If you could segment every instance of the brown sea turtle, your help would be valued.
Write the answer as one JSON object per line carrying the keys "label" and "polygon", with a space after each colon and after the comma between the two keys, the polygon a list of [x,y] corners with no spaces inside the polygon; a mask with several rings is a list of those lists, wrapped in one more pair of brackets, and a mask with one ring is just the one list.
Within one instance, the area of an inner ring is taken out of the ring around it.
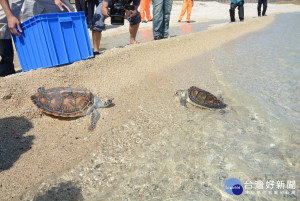
{"label": "brown sea turtle", "polygon": [[37,89],[37,93],[31,96],[31,99],[36,106],[42,111],[48,114],[55,116],[68,118],[71,117],[79,117],[87,115],[92,113],[90,126],[88,128],[91,132],[95,128],[96,124],[100,117],[100,115],[97,110],[97,108],[111,106],[113,98],[107,97],[103,97],[99,98],[99,97],[93,95],[90,91],[72,88],[65,88],[61,87],[57,88],[53,88],[46,90],[42,87]]}
{"label": "brown sea turtle", "polygon": [[186,107],[186,101],[192,104],[193,105],[204,108],[219,109],[225,108],[227,106],[222,101],[217,98],[212,94],[206,91],[194,86],[193,86],[186,90],[179,90],[174,94],[181,97],[180,101],[181,105]]}

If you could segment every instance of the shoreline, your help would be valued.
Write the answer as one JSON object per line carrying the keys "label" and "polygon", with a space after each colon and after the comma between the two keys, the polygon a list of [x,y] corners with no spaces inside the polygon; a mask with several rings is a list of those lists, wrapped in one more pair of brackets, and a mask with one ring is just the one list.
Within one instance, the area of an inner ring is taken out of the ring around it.
{"label": "shoreline", "polygon": [[[24,145],[29,149],[15,151],[11,146],[7,149],[21,155],[16,161],[12,161],[11,167],[0,173],[1,183],[0,194],[6,199],[18,200],[23,194],[23,198],[32,197],[41,184],[48,180],[49,184],[65,173],[76,167],[78,163],[88,159],[95,149],[99,151],[105,149],[109,150],[114,140],[122,139],[126,142],[122,133],[115,132],[114,129],[127,124],[128,120],[141,112],[139,97],[143,95],[149,95],[147,90],[151,88],[150,98],[158,95],[156,91],[160,91],[160,84],[165,83],[157,76],[162,72],[167,71],[175,65],[185,60],[216,48],[248,33],[257,31],[267,26],[274,20],[273,15],[262,18],[251,18],[242,23],[230,23],[198,33],[180,36],[159,41],[155,41],[124,47],[126,48],[108,50],[93,59],[78,62],[62,67],[35,70],[6,77],[0,80],[0,96],[1,100],[0,105],[4,110],[0,120],[8,117],[25,118],[21,120],[12,119],[1,124],[4,128],[6,140],[14,132],[21,138],[20,142],[15,137],[11,138],[11,145],[17,144],[18,149]],[[87,133],[86,129],[89,116],[69,121],[62,121],[42,114],[33,107],[29,99],[29,94],[33,94],[40,85],[50,88],[61,85],[88,89],[98,95],[108,95],[115,98],[115,106],[108,109],[98,109],[102,116],[97,125],[95,132]],[[25,119],[31,123],[24,123]]]}
{"label": "shoreline", "polygon": [[[226,13],[230,6],[229,4],[214,2],[216,1],[208,2],[200,2],[196,1],[194,5],[191,16],[191,24],[207,22],[212,22],[216,20],[228,20],[228,22],[220,24],[213,24],[208,28],[220,27],[230,23],[229,13]],[[281,13],[300,12],[300,0],[294,0],[290,2],[272,2],[268,4],[267,14],[273,16]],[[105,22],[106,26],[106,30],[102,32],[102,39],[101,43],[104,43],[105,38],[113,36],[113,37],[118,36],[121,34],[128,34],[128,44],[129,42],[129,37],[128,28],[129,24],[126,19],[123,26],[115,26],[110,24],[110,20],[108,18]],[[186,25],[185,19],[186,13],[181,23],[177,22],[179,16],[181,11],[182,2],[174,2],[173,5],[170,20],[170,27],[177,27]],[[256,8],[258,4],[254,3],[247,3],[244,5],[245,9],[245,21],[249,20],[253,18],[257,18]],[[148,23],[140,23],[138,34],[142,31],[147,30],[152,30],[152,22]],[[15,57],[14,62],[16,71],[21,71],[21,68],[16,51],[15,52]],[[91,41],[92,43],[92,34],[90,30],[89,31]],[[237,10],[236,11],[236,19],[238,17]],[[152,4],[150,8],[152,11]],[[237,20],[237,24],[239,22],[238,18]],[[100,43],[100,50],[102,47]]]}

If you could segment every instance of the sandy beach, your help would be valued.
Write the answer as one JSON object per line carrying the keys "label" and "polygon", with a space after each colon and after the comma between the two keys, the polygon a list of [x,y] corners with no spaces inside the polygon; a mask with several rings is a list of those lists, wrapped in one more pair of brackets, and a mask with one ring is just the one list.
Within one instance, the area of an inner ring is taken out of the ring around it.
{"label": "sandy beach", "polygon": [[[154,185],[159,178],[168,184],[160,190],[166,193],[177,195],[180,201],[180,193],[172,191],[172,187],[176,186],[176,178],[181,176],[197,178],[190,170],[202,165],[195,163],[192,167],[178,166],[180,174],[174,174],[173,178],[164,176],[163,161],[168,161],[168,148],[178,149],[185,153],[189,149],[203,148],[196,157],[201,160],[201,152],[209,152],[204,145],[193,144],[189,147],[181,146],[182,139],[177,139],[166,132],[168,128],[184,132],[184,126],[194,126],[178,121],[185,111],[172,94],[180,87],[188,87],[190,82],[177,83],[173,76],[174,72],[172,67],[219,47],[248,33],[256,32],[272,23],[275,15],[282,13],[300,12],[300,6],[293,4],[268,4],[268,16],[260,18],[256,17],[256,4],[247,3],[245,7],[245,22],[225,23],[212,26],[206,31],[154,41],[108,50],[92,59],[78,62],[61,67],[36,70],[0,78],[0,148],[1,152],[0,187],[0,200],[60,200],[61,196],[66,200],[107,200],[112,193],[111,186],[122,190],[116,200],[137,200],[154,199],[153,189],[160,189],[156,186],[145,186],[142,177],[132,175],[143,174]],[[69,120],[63,120],[46,115],[36,109],[29,98],[42,85],[46,88],[59,87],[70,87],[87,89],[99,96],[107,95],[114,98],[114,107],[98,109],[101,117],[94,132],[87,132],[90,116]],[[229,19],[229,5],[215,2],[195,2],[191,19],[194,24],[219,19]],[[199,78],[199,83],[213,94],[222,95],[223,91],[217,74],[213,70],[201,65],[203,73]],[[170,26],[182,25],[177,20],[182,6],[178,1],[173,4]],[[200,189],[198,199],[217,200],[233,199],[223,193],[218,197]],[[126,33],[128,29],[127,22],[125,26],[114,29],[108,26],[108,30],[103,33],[103,37]],[[222,178],[222,171],[216,173],[207,166],[199,184],[203,188],[208,185],[204,178],[215,173]],[[237,105],[227,92],[223,97],[227,104]],[[88,173],[95,168],[100,180],[93,179]],[[152,23],[140,24],[140,30],[151,29]],[[205,134],[201,137],[204,142],[209,140],[209,134]],[[200,115],[211,115],[213,111],[205,111]],[[185,160],[196,161],[195,156],[190,156]],[[178,159],[170,163],[181,163],[180,154]],[[217,161],[213,161],[210,166],[218,166]],[[150,170],[151,163],[151,170],[142,173],[141,169]],[[161,162],[155,162],[157,158],[162,158]],[[101,193],[97,187],[101,182]],[[229,121],[230,115],[224,118]],[[129,178],[136,178],[132,182]],[[94,189],[89,187],[95,184]]]}

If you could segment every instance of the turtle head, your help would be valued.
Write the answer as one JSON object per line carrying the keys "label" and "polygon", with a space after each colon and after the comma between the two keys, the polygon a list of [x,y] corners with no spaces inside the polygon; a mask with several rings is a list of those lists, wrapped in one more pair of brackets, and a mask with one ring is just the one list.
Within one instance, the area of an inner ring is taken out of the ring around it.
{"label": "turtle head", "polygon": [[95,103],[97,108],[104,107],[109,107],[112,103],[113,98],[106,96],[104,97],[102,97],[98,98],[100,97],[95,97]]}
{"label": "turtle head", "polygon": [[37,90],[38,93],[40,93],[46,90],[45,89],[44,87],[39,87]]}
{"label": "turtle head", "polygon": [[175,92],[176,97],[177,96],[184,97],[187,95],[187,90],[179,90]]}

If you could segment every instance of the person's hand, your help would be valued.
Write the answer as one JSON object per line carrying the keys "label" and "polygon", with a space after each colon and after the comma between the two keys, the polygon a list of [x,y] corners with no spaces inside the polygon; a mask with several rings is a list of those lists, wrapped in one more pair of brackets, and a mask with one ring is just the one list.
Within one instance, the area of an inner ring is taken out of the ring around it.
{"label": "person's hand", "polygon": [[103,15],[107,18],[108,17],[110,17],[110,14],[108,12],[108,2],[104,1],[102,3],[102,10],[101,11]]}
{"label": "person's hand", "polygon": [[126,15],[124,16],[127,17],[132,17],[136,15],[137,14],[137,10],[125,10]]}
{"label": "person's hand", "polygon": [[64,11],[64,8],[68,10],[68,12],[72,12],[71,11],[67,5],[65,4],[60,0],[54,0],[55,4],[58,6],[61,11]]}
{"label": "person's hand", "polygon": [[16,30],[16,26],[21,33],[22,31],[22,30],[20,26],[20,21],[14,16],[12,15],[7,17],[8,25],[9,28],[12,34],[16,35],[20,37],[22,35]]}
{"label": "person's hand", "polygon": [[132,12],[131,10],[131,15],[132,17],[136,15],[137,14],[137,10],[133,10]]}

